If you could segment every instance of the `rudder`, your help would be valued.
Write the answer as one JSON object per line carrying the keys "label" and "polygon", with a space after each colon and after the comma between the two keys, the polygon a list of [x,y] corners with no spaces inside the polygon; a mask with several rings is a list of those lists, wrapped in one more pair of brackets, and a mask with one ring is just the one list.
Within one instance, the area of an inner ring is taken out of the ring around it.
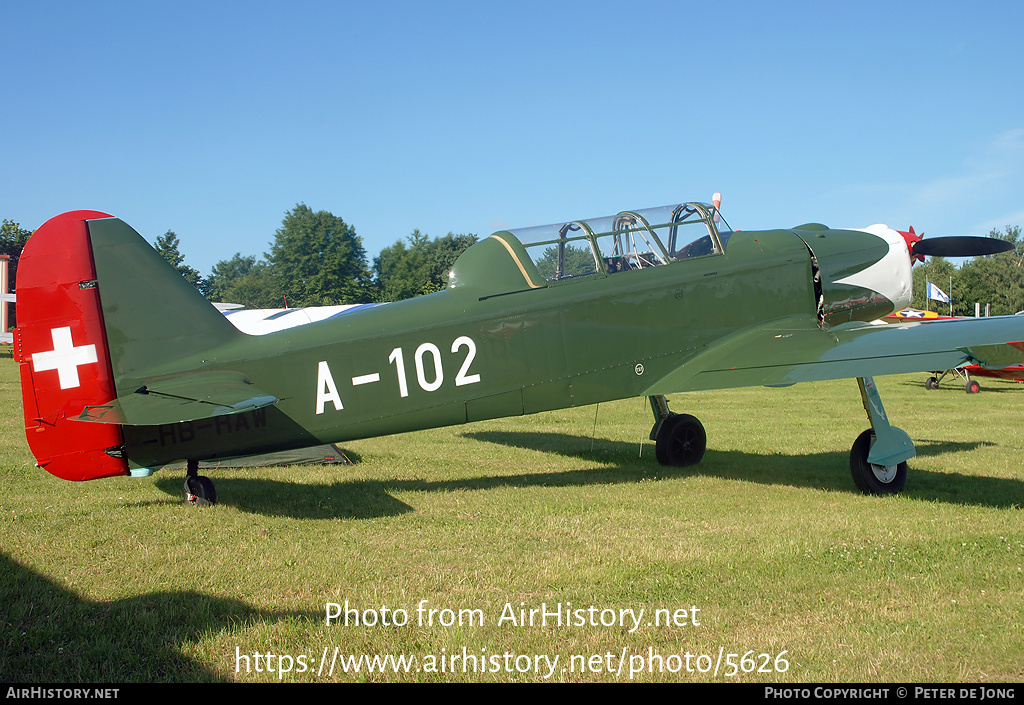
{"label": "rudder", "polygon": [[47,221],[30,237],[20,257],[16,289],[18,324],[14,337],[14,357],[19,362],[27,440],[39,466],[62,479],[83,480],[128,474],[127,461],[121,456],[122,434],[119,426],[83,423],[73,420],[86,405],[104,403],[115,397],[114,387],[87,228],[88,220],[111,217],[98,211],[78,211],[61,214]]}

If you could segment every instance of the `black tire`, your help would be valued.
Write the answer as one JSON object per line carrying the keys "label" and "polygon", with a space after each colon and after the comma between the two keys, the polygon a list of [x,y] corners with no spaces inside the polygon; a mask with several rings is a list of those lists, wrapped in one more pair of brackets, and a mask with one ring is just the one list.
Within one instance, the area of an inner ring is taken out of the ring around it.
{"label": "black tire", "polygon": [[866,462],[870,450],[872,438],[874,434],[870,428],[859,435],[852,447],[850,457],[850,465],[853,479],[858,489],[867,494],[882,495],[899,493],[905,486],[908,468],[906,461],[894,466],[880,466]]}
{"label": "black tire", "polygon": [[925,384],[926,389],[931,390],[937,389],[938,381],[936,377],[933,376],[926,379]]}
{"label": "black tire", "polygon": [[973,380],[972,380],[966,384],[966,392],[969,394],[975,394],[980,392],[981,388],[979,383]]}
{"label": "black tire", "polygon": [[681,467],[696,465],[701,461],[706,449],[706,432],[697,417],[685,414],[671,414],[662,424],[656,439],[656,455],[659,463],[666,466]]}
{"label": "black tire", "polygon": [[214,485],[210,479],[204,476],[195,475],[186,478],[185,485],[185,498],[188,503],[197,506],[211,506],[216,504],[216,491]]}

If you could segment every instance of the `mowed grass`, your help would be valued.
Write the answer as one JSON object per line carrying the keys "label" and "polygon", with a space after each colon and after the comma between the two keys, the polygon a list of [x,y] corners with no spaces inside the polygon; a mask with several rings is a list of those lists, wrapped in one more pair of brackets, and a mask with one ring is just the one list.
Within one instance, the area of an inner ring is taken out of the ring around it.
{"label": "mowed grass", "polygon": [[[967,395],[960,384],[926,392],[921,374],[877,379],[890,419],[911,434],[919,450],[902,496],[878,498],[857,494],[847,466],[850,444],[868,424],[854,381],[680,395],[669,399],[674,411],[697,414],[708,430],[709,450],[697,469],[665,470],[655,461],[649,408],[637,400],[356,442],[344,446],[357,465],[213,471],[220,504],[202,510],[183,504],[181,471],[162,471],[150,478],[68,483],[35,468],[24,438],[16,365],[8,352],[0,354],[0,470],[7,489],[0,501],[0,681],[543,681],[646,681],[1019,681],[1024,675],[1024,481],[1022,471],[1024,385],[984,380],[982,394]],[[587,622],[643,608],[642,624],[570,626],[501,622],[503,611],[542,607],[583,610]],[[342,671],[334,649],[342,656],[415,656],[408,672]],[[347,602],[361,617],[408,618],[406,625],[325,624],[326,604]]]}

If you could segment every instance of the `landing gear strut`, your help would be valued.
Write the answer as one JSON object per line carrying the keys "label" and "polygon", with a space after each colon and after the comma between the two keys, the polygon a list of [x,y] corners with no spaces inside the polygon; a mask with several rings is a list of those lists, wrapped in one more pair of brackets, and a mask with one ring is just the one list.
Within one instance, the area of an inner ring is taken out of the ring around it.
{"label": "landing gear strut", "polygon": [[676,414],[669,411],[667,401],[663,395],[650,397],[655,419],[655,424],[651,432],[651,439],[656,441],[656,456],[660,464],[668,466],[685,467],[698,464],[702,458],[706,449],[706,433],[700,421],[693,416],[685,414]]}
{"label": "landing gear strut", "polygon": [[207,477],[198,475],[198,460],[188,459],[187,464],[187,474],[184,486],[185,499],[187,503],[197,506],[210,506],[216,504],[216,492],[213,482]]}
{"label": "landing gear strut", "polygon": [[880,495],[898,493],[903,489],[908,471],[906,460],[916,455],[916,450],[908,435],[903,430],[890,426],[872,377],[857,378],[865,410],[873,427],[861,433],[853,445],[850,455],[851,472],[856,485],[863,493]]}

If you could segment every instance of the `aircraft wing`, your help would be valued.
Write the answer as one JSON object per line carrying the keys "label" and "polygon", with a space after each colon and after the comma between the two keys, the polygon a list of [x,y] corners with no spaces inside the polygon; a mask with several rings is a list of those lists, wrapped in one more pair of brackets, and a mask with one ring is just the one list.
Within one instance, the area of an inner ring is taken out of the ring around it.
{"label": "aircraft wing", "polygon": [[179,375],[149,380],[131,394],[121,396],[105,404],[86,407],[76,420],[111,424],[156,425],[211,418],[261,408],[277,402],[277,398],[258,389],[241,373],[228,370]]}
{"label": "aircraft wing", "polygon": [[1002,367],[1024,361],[1024,342],[1016,342],[1021,336],[1021,320],[1012,316],[901,324],[852,323],[823,330],[812,317],[792,317],[740,331],[710,346],[691,360],[664,376],[644,392],[649,395],[748,386],[786,386],[802,382],[830,379],[860,377],[953,368],[965,363],[976,363],[988,367]]}

